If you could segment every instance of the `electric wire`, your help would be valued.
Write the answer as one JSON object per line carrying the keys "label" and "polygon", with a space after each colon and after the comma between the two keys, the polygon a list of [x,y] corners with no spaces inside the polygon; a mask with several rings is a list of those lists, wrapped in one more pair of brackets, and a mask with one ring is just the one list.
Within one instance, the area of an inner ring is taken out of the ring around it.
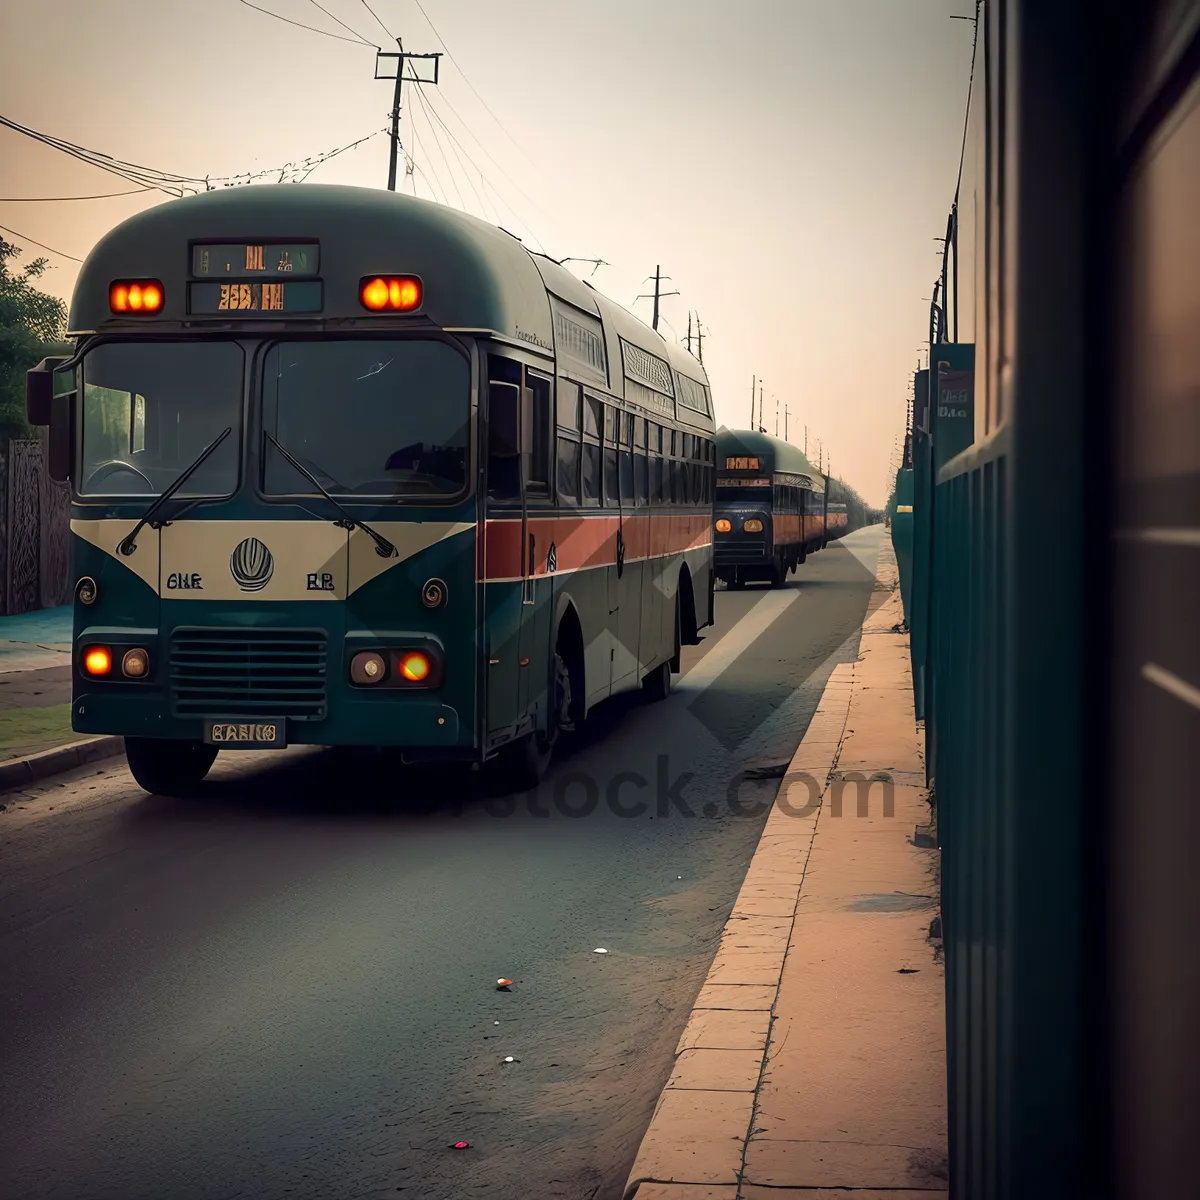
{"label": "electric wire", "polygon": [[[523,226],[532,239],[544,253],[544,247],[530,224],[516,212],[512,205],[507,202],[496,187],[489,182],[481,169],[464,146],[458,140],[452,131],[438,112],[433,104],[432,98],[430,98],[429,103],[430,110],[447,135],[450,140],[461,149],[463,154],[479,174],[481,179],[486,187],[490,187],[494,195],[499,198],[511,215],[516,218],[517,222]],[[517,189],[534,208],[539,207],[524,194],[518,186],[514,184]],[[483,151],[487,153],[485,146]],[[547,216],[543,212],[542,216]],[[490,153],[487,157],[491,158]],[[506,178],[509,178],[506,173]]]}
{"label": "electric wire", "polygon": [[362,37],[358,32],[328,10],[323,7],[317,0],[310,0],[311,3],[332,20],[353,35],[365,45],[379,51],[382,48]]}
{"label": "electric wire", "polygon": [[[468,125],[443,93],[439,93],[439,100],[443,101],[464,130],[479,147],[496,168],[530,206],[546,221],[551,225],[555,224],[554,219],[547,214],[516,182],[508,173],[501,163],[497,161],[484,144],[473,132]],[[437,114],[436,108],[431,99],[431,105]]]}
{"label": "electric wire", "polygon": [[0,225],[0,231],[19,239],[24,242],[28,242],[59,257],[80,263],[84,260],[77,257],[64,253],[16,231]]}
{"label": "electric wire", "polygon": [[389,29],[384,24],[375,11],[368,2],[368,0],[361,0],[361,2],[387,36],[389,40],[395,40]]}
{"label": "electric wire", "polygon": [[466,207],[452,169],[435,127],[429,119],[425,106],[422,90],[418,86],[417,94],[434,140],[434,143],[442,157],[445,166],[459,201],[459,211],[465,211]]}
{"label": "electric wire", "polygon": [[120,197],[144,193],[155,189],[147,187],[140,187],[133,189],[112,193],[83,196],[16,197],[0,197],[0,203],[34,202],[39,203],[67,201],[86,201]]}
{"label": "electric wire", "polygon": [[248,0],[238,0],[245,6],[299,28],[341,41],[353,44],[364,44],[370,47],[372,43],[366,43],[360,38],[353,39],[308,25],[283,16],[268,9],[262,8]]}
{"label": "electric wire", "polygon": [[535,166],[523,148],[515,139],[491,109],[472,83],[461,66],[451,52],[448,46],[432,22],[420,0],[414,0],[415,4],[449,59],[484,109],[513,145],[524,155],[531,166]]}
{"label": "electric wire", "polygon": [[[451,149],[459,166],[460,171],[464,174],[471,189],[479,203],[481,214],[484,206],[472,179],[464,164],[452,139]],[[418,98],[428,121],[429,119],[425,106],[425,95],[422,87],[418,84],[417,89]]]}

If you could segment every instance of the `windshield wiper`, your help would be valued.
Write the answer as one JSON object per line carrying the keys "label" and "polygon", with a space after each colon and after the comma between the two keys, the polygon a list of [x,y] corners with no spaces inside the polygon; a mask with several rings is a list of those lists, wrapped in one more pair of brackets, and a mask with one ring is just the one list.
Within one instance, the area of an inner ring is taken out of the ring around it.
{"label": "windshield wiper", "polygon": [[125,556],[129,556],[135,551],[137,535],[162,507],[182,486],[232,432],[232,426],[229,426],[204,448],[194,461],[154,500],[132,530],[118,545],[118,552]]}
{"label": "windshield wiper", "polygon": [[264,430],[264,438],[270,441],[290,465],[309,481],[342,515],[343,519],[333,524],[351,530],[356,527],[362,529],[375,543],[376,553],[381,557],[397,557],[398,553],[395,546],[387,539],[361,520],[355,517],[326,490],[314,473],[303,465],[268,432]]}

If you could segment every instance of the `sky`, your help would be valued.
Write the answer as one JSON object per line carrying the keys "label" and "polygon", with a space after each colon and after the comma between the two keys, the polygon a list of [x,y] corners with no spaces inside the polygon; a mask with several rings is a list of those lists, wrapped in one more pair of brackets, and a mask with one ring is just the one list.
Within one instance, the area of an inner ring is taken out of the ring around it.
{"label": "sky", "polygon": [[[437,87],[406,88],[400,138],[415,167],[398,186],[490,219],[557,258],[601,259],[605,265],[567,264],[604,293],[648,321],[655,266],[666,276],[660,333],[684,341],[690,312],[698,313],[718,424],[748,426],[752,378],[763,381],[765,428],[804,443],[873,505],[886,501],[913,370],[928,334],[928,304],[958,169],[972,45],[971,0],[324,0],[252,0],[258,7],[337,36],[295,27],[240,0],[0,0],[0,114],[28,127],[119,158],[187,176],[233,176],[279,169],[376,134],[315,168],[310,182],[386,187],[391,83],[375,80],[376,48],[442,53]],[[154,191],[98,200],[22,202],[18,200],[126,191],[134,185],[6,128],[0,128],[0,227],[33,257],[33,238],[54,250],[42,287],[69,301],[80,259],[115,223],[169,197]]]}

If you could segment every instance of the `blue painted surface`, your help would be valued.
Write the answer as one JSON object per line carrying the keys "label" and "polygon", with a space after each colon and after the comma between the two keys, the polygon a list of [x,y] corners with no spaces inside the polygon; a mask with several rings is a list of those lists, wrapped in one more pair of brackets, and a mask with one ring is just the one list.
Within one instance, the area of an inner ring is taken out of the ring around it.
{"label": "blue painted surface", "polygon": [[0,641],[12,641],[45,645],[68,644],[72,641],[72,605],[65,605],[56,608],[0,617]]}

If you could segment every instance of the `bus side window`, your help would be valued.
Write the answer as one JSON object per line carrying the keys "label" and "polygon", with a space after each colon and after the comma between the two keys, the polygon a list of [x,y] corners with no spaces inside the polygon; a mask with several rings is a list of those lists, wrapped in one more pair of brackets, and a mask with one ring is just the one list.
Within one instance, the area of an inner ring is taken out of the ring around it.
{"label": "bus side window", "polygon": [[520,457],[519,416],[521,389],[514,383],[492,381],[489,385],[488,414],[488,494],[497,499],[508,500],[520,497]]}
{"label": "bus side window", "polygon": [[540,493],[548,493],[550,481],[550,454],[551,382],[549,378],[527,370],[526,377],[524,420],[524,449],[528,456],[526,464],[526,483],[531,490]]}

